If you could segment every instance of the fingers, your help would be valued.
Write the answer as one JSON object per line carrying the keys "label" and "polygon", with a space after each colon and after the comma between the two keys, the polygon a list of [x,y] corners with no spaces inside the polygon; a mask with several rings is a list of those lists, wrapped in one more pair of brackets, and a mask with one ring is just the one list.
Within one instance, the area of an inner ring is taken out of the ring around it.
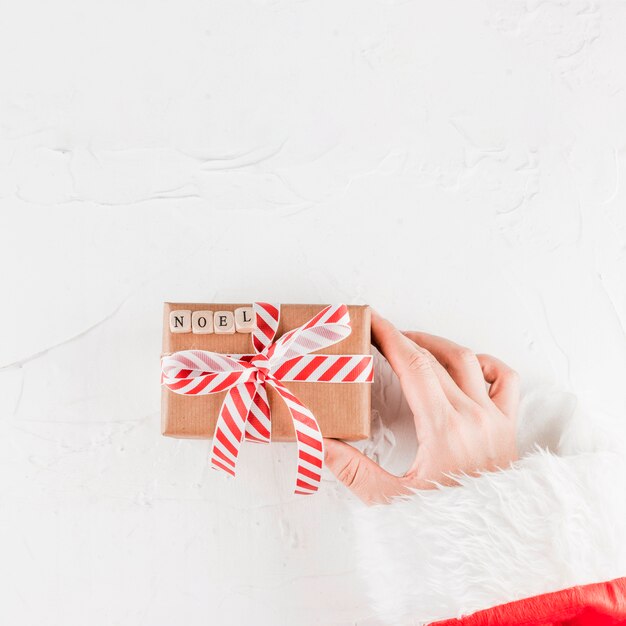
{"label": "fingers", "polygon": [[448,372],[458,387],[470,398],[479,404],[484,404],[489,398],[482,369],[476,355],[470,350],[447,339],[421,332],[407,331],[404,334],[417,344],[430,352]]}
{"label": "fingers", "polygon": [[404,394],[416,418],[439,414],[442,406],[450,404],[436,375],[430,355],[405,336],[388,321],[372,310],[372,340],[374,344],[388,361],[400,380]]}
{"label": "fingers", "polygon": [[484,378],[491,386],[489,390],[489,396],[495,405],[506,415],[512,418],[516,418],[520,399],[520,385],[518,373],[503,362],[493,356],[484,354],[480,354],[476,356],[481,366]]}
{"label": "fingers", "polygon": [[324,438],[325,464],[337,478],[341,482],[366,504],[387,503],[395,496],[408,494],[409,490],[404,486],[402,479],[385,471],[373,461],[351,446],[341,441]]}
{"label": "fingers", "polygon": [[[468,405],[468,398],[464,392],[459,388],[449,373],[435,357],[432,353],[423,347],[417,344],[418,348],[422,348],[424,352],[429,358],[432,367],[438,379],[440,385],[452,406],[458,410],[462,410]],[[400,331],[415,343],[411,338],[411,332]]]}

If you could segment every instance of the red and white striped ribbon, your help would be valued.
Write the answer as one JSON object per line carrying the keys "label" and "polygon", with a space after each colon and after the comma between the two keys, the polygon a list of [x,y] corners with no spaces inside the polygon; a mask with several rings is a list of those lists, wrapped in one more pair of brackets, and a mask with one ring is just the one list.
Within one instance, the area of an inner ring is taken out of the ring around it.
{"label": "red and white striped ribbon", "polygon": [[257,302],[252,305],[256,320],[252,338],[255,355],[226,355],[207,351],[193,350],[180,351],[162,358],[162,383],[175,393],[187,395],[201,395],[227,391],[217,422],[210,455],[212,467],[235,477],[239,451],[243,440],[269,444],[271,436],[271,415],[265,386],[270,385],[279,393],[288,408],[295,428],[298,453],[298,464],[295,494],[313,494],[319,487],[323,457],[323,440],[317,421],[311,411],[281,383],[290,381],[343,383],[358,382],[373,382],[373,357],[369,355],[314,355],[310,353],[330,346],[346,338],[351,331],[348,309],[344,304],[327,306],[309,321],[274,341],[279,322],[280,305]]}

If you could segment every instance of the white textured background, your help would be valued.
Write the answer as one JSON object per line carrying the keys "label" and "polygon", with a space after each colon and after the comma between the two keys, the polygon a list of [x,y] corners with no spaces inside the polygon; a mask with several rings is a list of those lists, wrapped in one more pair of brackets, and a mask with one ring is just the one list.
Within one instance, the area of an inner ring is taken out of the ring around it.
{"label": "white textured background", "polygon": [[[347,503],[329,475],[318,498],[291,497],[295,450],[289,445],[244,448],[240,479],[228,483],[207,467],[208,442],[179,441],[160,437],[158,382],[162,300],[328,302],[371,303],[400,325],[448,335],[480,351],[496,352],[520,371],[529,387],[542,382],[577,392],[583,403],[610,419],[625,415],[626,247],[626,4],[622,2],[409,2],[177,1],[1,1],[0,44],[0,623],[22,626],[301,625],[376,625],[356,571]],[[398,397],[379,384],[376,398],[399,443],[381,441],[397,470],[413,444],[398,417]]]}

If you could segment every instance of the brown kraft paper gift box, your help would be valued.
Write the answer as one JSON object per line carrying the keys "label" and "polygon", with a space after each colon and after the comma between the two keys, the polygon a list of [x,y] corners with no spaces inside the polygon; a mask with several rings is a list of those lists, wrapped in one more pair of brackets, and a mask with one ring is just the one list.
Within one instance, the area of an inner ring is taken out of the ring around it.
{"label": "brown kraft paper gift box", "polygon": [[[293,393],[313,412],[324,436],[349,440],[367,439],[370,434],[370,417],[371,383],[284,382],[285,386]],[[226,392],[196,396],[188,396],[177,394],[162,386],[162,433],[167,436],[183,438],[212,438],[218,415]],[[171,333],[169,324],[170,312],[176,310],[232,311],[247,304],[165,303],[163,321],[163,355],[190,349],[206,350],[226,354],[253,354],[252,333],[217,334]],[[350,335],[338,343],[314,354],[370,355],[370,307],[361,305],[348,305],[352,331]],[[290,415],[284,402],[271,386],[266,385],[271,412],[272,441],[295,441],[295,433]],[[276,339],[280,338],[284,333],[305,323],[327,305],[283,304],[280,308],[280,319]]]}

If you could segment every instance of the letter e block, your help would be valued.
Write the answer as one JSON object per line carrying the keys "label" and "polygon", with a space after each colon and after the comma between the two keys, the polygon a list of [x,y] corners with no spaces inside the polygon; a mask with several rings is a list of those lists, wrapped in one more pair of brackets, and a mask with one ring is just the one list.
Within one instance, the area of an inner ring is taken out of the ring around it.
{"label": "letter e block", "polygon": [[235,333],[234,313],[230,311],[216,311],[214,314],[214,332],[217,334],[231,334]]}

